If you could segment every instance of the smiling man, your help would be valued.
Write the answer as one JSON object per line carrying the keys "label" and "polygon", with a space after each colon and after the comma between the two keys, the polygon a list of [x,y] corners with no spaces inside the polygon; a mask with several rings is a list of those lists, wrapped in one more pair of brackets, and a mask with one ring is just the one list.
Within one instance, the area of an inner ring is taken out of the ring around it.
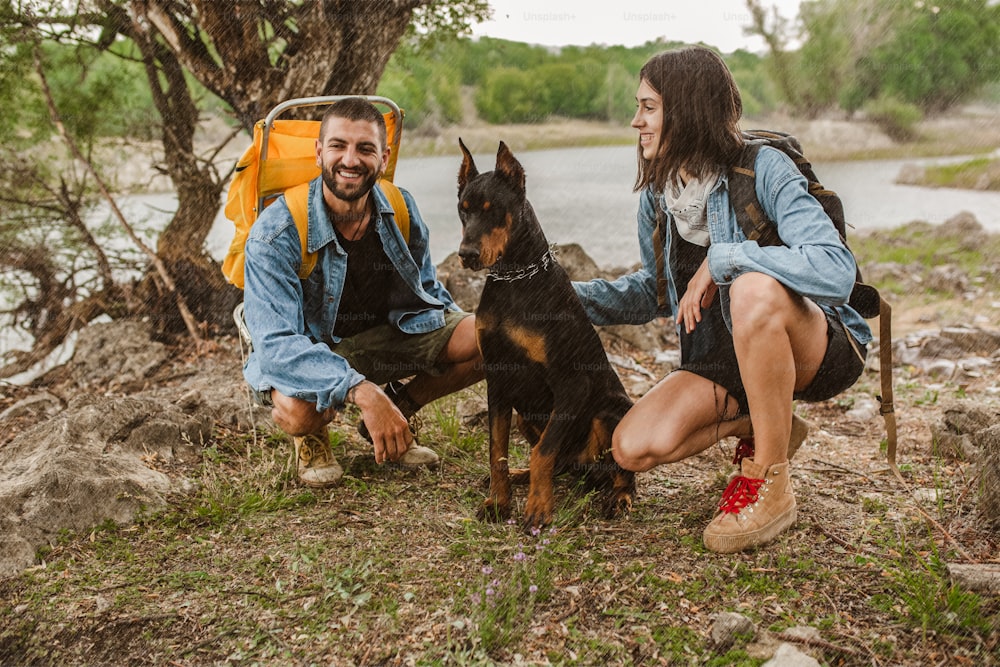
{"label": "smiling man", "polygon": [[283,196],[263,211],[246,242],[244,314],[252,345],[243,373],[259,403],[271,408],[274,421],[294,439],[299,481],[311,487],[331,487],[340,481],[343,471],[330,450],[328,423],[348,403],[361,409],[360,434],[373,445],[376,463],[397,462],[405,466],[432,465],[439,459],[432,450],[417,445],[408,420],[425,404],[482,379],[482,364],[475,338],[474,316],[461,311],[438,279],[429,252],[428,231],[409,192],[400,189],[411,219],[408,243],[393,220],[393,209],[378,183],[389,157],[384,117],[369,101],[351,97],[332,104],[324,115],[316,145],[316,161],[322,174],[309,184],[307,250],[318,253],[316,267],[306,279],[298,278],[303,253],[296,226]]}

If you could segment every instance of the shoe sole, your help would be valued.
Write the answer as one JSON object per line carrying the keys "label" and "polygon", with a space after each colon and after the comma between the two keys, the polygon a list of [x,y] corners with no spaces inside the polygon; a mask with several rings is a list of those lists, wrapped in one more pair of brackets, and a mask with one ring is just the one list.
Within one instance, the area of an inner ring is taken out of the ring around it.
{"label": "shoe sole", "polygon": [[797,518],[797,507],[793,506],[768,525],[751,532],[739,534],[734,536],[703,534],[703,541],[706,548],[716,553],[735,553],[766,544],[779,536],[794,524]]}

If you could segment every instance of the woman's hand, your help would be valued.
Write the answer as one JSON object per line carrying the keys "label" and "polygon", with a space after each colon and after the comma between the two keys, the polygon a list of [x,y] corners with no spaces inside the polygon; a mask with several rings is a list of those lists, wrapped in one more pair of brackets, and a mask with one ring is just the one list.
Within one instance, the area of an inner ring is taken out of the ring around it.
{"label": "woman's hand", "polygon": [[707,256],[690,281],[685,292],[678,305],[677,322],[679,326],[684,326],[687,333],[691,333],[701,320],[701,310],[710,306],[714,300],[718,289],[711,276],[708,266]]}

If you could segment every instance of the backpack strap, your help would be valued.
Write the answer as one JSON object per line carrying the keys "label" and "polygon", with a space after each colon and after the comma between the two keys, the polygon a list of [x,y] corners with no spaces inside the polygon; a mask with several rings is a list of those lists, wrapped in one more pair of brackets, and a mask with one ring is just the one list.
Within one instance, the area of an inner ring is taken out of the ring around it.
{"label": "backpack strap", "polygon": [[654,201],[656,209],[656,219],[652,239],[655,261],[657,301],[660,311],[667,307],[667,284],[664,249],[666,229],[666,216],[659,204]]}
{"label": "backpack strap", "polygon": [[299,236],[302,252],[302,260],[297,277],[304,279],[308,277],[314,268],[318,258],[318,253],[310,253],[307,248],[308,226],[308,199],[310,183],[306,181],[285,191],[286,203],[295,223]]}
{"label": "backpack strap", "polygon": [[[304,280],[312,273],[318,260],[318,253],[310,253],[307,248],[308,226],[308,200],[310,183],[306,182],[287,189],[284,193],[287,205],[295,223],[298,233],[302,250],[302,260],[298,273],[298,277]],[[409,244],[410,224],[410,218],[407,206],[401,192],[397,186],[390,181],[383,179],[378,182],[393,209],[395,222],[401,233],[405,242]]]}
{"label": "backpack strap", "polygon": [[409,243],[410,225],[410,219],[408,210],[401,192],[395,184],[387,179],[380,179],[379,184],[390,203],[393,209],[394,213],[395,222],[407,244]]}
{"label": "backpack strap", "polygon": [[746,142],[742,151],[739,160],[730,170],[728,177],[728,189],[730,198],[738,223],[748,240],[756,241],[760,246],[780,245],[782,240],[778,237],[776,225],[769,220],[760,203],[756,194],[756,182],[755,161],[762,144],[755,142]]}
{"label": "backpack strap", "polygon": [[890,468],[897,478],[902,479],[896,463],[897,435],[896,421],[894,411],[894,403],[892,377],[892,346],[891,323],[891,306],[885,299],[880,297],[879,316],[880,372],[881,395],[877,397],[880,405],[879,411],[885,422],[887,441],[887,461]]}

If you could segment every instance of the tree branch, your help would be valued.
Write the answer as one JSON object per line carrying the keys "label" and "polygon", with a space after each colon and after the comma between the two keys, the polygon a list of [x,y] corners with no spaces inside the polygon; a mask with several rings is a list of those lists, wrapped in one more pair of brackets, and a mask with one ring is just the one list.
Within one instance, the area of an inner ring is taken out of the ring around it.
{"label": "tree branch", "polygon": [[175,297],[178,309],[198,350],[203,347],[204,342],[198,332],[197,323],[191,313],[182,294],[176,288],[176,284],[161,260],[138,236],[121,211],[103,180],[94,168],[91,162],[84,158],[77,145],[66,129],[54,101],[42,63],[39,45],[36,40],[33,52],[35,68],[40,80],[41,88],[53,123],[74,157],[81,162],[94,179],[116,218],[125,232],[141,251],[147,255],[168,289]]}

